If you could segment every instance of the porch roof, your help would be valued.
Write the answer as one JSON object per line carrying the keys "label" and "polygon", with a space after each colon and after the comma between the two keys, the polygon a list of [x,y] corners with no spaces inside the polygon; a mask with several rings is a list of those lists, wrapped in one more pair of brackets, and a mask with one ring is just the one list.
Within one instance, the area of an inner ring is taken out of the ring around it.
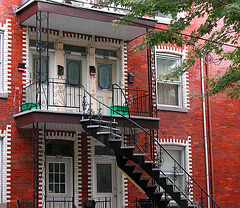
{"label": "porch roof", "polygon": [[144,34],[146,32],[146,28],[152,29],[156,25],[156,21],[152,19],[148,18],[140,19],[136,20],[132,23],[129,23],[125,26],[120,26],[114,33],[114,29],[112,25],[112,20],[120,20],[125,14],[118,12],[103,11],[99,9],[89,7],[79,6],[75,6],[70,4],[51,1],[35,0],[30,0],[24,4],[15,11],[19,19],[19,24],[26,26],[36,26],[36,14],[38,11],[45,12],[49,12],[49,28],[55,30],[72,32],[91,35],[119,39],[126,41],[129,41]]}
{"label": "porch roof", "polygon": [[[35,109],[19,113],[14,115],[14,116],[16,123],[17,128],[32,129],[33,127],[33,123],[37,122],[41,124],[45,123],[48,130],[55,130],[78,131],[83,131],[80,121],[86,114],[79,112],[66,112],[62,111],[44,110]],[[132,116],[131,115],[131,119],[145,129],[153,129],[155,130],[159,128],[159,118],[148,117]],[[118,123],[118,127],[119,126],[124,122],[124,118],[122,116],[118,115],[103,115],[103,120],[109,120],[113,117]]]}

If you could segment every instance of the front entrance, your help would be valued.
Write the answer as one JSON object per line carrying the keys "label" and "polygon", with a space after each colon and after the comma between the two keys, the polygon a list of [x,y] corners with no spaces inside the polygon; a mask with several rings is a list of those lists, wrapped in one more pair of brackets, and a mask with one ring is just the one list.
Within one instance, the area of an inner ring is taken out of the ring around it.
{"label": "front entrance", "polygon": [[[112,105],[112,84],[114,83],[118,83],[118,74],[116,68],[116,61],[108,60],[102,59],[104,60],[98,59],[96,60],[97,66],[97,99],[107,105],[110,106]],[[103,113],[105,114],[109,114],[109,110],[107,108],[103,108]]]}
{"label": "front entrance", "polygon": [[57,208],[64,207],[71,207],[73,203],[73,185],[72,177],[73,179],[72,166],[72,159],[71,157],[53,156],[47,156],[46,161],[46,207],[53,207]]}
{"label": "front entrance", "polygon": [[93,198],[96,202],[96,208],[104,207],[105,208],[109,208],[113,207],[116,208],[121,206],[117,203],[117,191],[118,193],[117,186],[117,181],[118,175],[116,172],[116,161],[114,157],[112,156],[103,156],[95,158],[94,165],[94,196]]}

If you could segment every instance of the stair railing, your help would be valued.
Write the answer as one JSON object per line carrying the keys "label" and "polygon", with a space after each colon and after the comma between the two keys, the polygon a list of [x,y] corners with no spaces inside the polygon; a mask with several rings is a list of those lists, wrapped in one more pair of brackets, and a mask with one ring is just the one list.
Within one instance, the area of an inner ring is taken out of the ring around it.
{"label": "stair railing", "polygon": [[[132,129],[140,129],[143,133],[149,137],[150,142],[154,143],[155,147],[160,149],[160,151],[164,152],[174,164],[174,168],[175,172],[172,173],[173,180],[169,179],[168,175],[161,169],[161,174],[167,176],[169,181],[173,184],[176,190],[180,191],[182,195],[186,197],[191,204],[195,205],[199,208],[206,208],[206,199],[210,199],[212,208],[216,207],[221,208],[214,200],[200,185],[179,163],[160,143],[156,137],[156,136],[151,134],[147,131],[141,126],[131,119],[129,115],[127,116],[122,114],[118,111],[113,108],[108,106],[94,97],[85,89],[83,85],[81,85],[83,92],[83,101],[82,105],[84,114],[91,118],[94,116],[98,116],[101,120],[102,117],[101,112],[102,105],[115,113],[114,114],[122,117],[129,123],[132,130],[131,131],[135,137],[136,135],[136,131]],[[176,185],[177,181],[176,177],[180,175],[179,171],[184,174],[183,178],[186,178],[186,181],[189,185],[187,190],[182,190]],[[153,164],[155,168],[161,168],[163,158],[158,159],[154,160],[154,164]],[[138,145],[136,145],[139,152],[146,155],[145,157],[150,161],[152,160],[142,148]],[[95,114],[92,109],[93,101],[98,104],[98,112],[99,113]],[[194,195],[192,191],[190,190],[194,189],[199,188],[199,190],[194,190]],[[199,194],[199,198],[195,197]],[[87,100],[87,95],[89,97]],[[113,115],[110,116],[113,117]],[[137,141],[134,142],[137,143]]]}

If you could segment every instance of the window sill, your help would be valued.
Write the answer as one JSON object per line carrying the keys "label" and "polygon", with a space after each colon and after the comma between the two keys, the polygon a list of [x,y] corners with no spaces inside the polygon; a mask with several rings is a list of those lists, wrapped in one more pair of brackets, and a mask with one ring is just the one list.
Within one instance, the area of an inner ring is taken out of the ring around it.
{"label": "window sill", "polygon": [[8,93],[4,92],[0,92],[0,99],[7,99],[8,97]]}
{"label": "window sill", "polygon": [[187,113],[188,111],[188,109],[186,108],[181,107],[167,106],[157,106],[157,110],[167,111],[171,111],[178,112]]}

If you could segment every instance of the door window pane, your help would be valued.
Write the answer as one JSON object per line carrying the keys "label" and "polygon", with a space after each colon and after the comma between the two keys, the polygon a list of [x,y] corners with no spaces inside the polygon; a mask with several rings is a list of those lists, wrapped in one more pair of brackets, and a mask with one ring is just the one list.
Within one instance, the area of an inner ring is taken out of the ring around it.
{"label": "door window pane", "polygon": [[112,191],[112,175],[111,164],[97,164],[97,192],[100,193],[111,193]]}
{"label": "door window pane", "polygon": [[[41,56],[41,74],[40,74],[37,75],[37,64],[36,60],[37,61],[36,57],[38,56],[34,55],[33,56],[33,82],[36,82],[37,79],[37,82],[40,78],[40,75],[41,75],[41,83],[46,83],[48,78],[48,57],[46,56]],[[40,72],[40,69],[39,70]]]}
{"label": "door window pane", "polygon": [[112,88],[112,64],[100,63],[97,64],[98,74],[98,90],[105,90],[110,91]]}
{"label": "door window pane", "polygon": [[66,188],[65,190],[66,184],[66,163],[59,163],[55,162],[53,163],[49,163],[49,170],[48,174],[49,182],[48,186],[49,188],[49,193],[66,193]]}
{"label": "door window pane", "polygon": [[82,74],[81,76],[82,72],[82,61],[80,60],[67,59],[66,61],[67,69],[67,83],[71,86],[78,86],[81,84]]}

